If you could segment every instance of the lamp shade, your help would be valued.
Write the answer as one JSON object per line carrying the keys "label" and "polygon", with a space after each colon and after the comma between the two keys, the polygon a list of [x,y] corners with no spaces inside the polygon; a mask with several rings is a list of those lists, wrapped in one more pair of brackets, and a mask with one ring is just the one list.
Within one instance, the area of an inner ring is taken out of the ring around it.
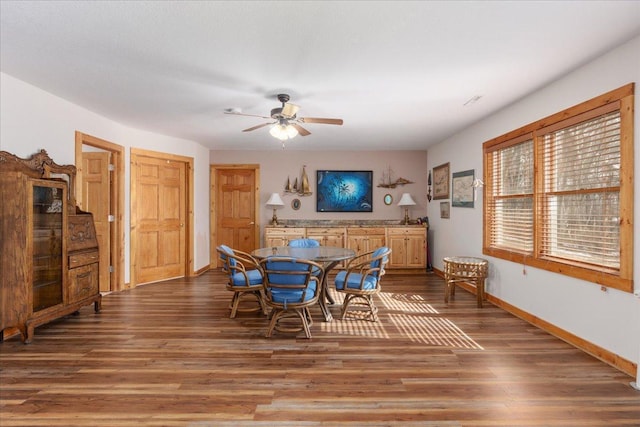
{"label": "lamp shade", "polygon": [[266,204],[267,206],[272,207],[277,207],[284,206],[284,203],[282,199],[279,194],[280,193],[272,193],[269,199]]}
{"label": "lamp shade", "polygon": [[398,201],[398,206],[411,206],[416,205],[416,203],[413,199],[412,196],[408,193],[403,193],[399,202]]}

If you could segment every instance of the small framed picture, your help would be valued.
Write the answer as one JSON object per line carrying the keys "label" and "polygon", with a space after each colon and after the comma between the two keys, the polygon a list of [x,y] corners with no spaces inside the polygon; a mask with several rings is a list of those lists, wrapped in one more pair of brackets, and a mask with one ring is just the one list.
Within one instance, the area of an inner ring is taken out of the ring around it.
{"label": "small framed picture", "polygon": [[440,202],[440,217],[443,218],[447,219],[450,218],[450,204],[447,200],[447,202]]}
{"label": "small framed picture", "polygon": [[433,199],[448,199],[450,191],[449,189],[450,169],[449,163],[446,163],[439,166],[433,168]]}
{"label": "small framed picture", "polygon": [[291,203],[291,206],[293,210],[299,210],[301,206],[301,204],[300,200],[296,198],[297,199],[293,199]]}
{"label": "small framed picture", "polygon": [[469,170],[465,171],[452,173],[452,207],[464,207],[473,208],[474,206],[473,188],[474,176],[474,170]]}
{"label": "small framed picture", "polygon": [[391,205],[393,201],[393,198],[391,194],[386,194],[384,197],[384,204],[387,205]]}

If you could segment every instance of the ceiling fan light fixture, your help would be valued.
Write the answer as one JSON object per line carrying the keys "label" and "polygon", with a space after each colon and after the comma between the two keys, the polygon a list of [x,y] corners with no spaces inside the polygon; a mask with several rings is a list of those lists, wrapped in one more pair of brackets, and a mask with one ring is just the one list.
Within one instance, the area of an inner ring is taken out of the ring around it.
{"label": "ceiling fan light fixture", "polygon": [[273,125],[270,130],[270,134],[277,139],[283,141],[294,138],[299,133],[297,129],[293,126],[289,124],[278,123]]}

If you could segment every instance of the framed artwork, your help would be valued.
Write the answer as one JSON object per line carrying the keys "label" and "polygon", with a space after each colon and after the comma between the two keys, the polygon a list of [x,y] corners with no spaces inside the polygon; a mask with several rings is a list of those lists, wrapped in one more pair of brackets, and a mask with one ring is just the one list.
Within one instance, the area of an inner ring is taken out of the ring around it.
{"label": "framed artwork", "polygon": [[449,199],[449,181],[450,167],[448,162],[439,166],[433,168],[433,199]]}
{"label": "framed artwork", "polygon": [[373,171],[368,171],[317,170],[317,187],[316,212],[372,212],[372,181]]}
{"label": "framed artwork", "polygon": [[440,217],[443,218],[447,219],[450,218],[450,203],[448,202],[440,202]]}
{"label": "framed artwork", "polygon": [[299,210],[301,206],[301,204],[300,200],[296,198],[297,199],[293,199],[291,203],[291,206],[293,210]]}
{"label": "framed artwork", "polygon": [[466,207],[473,208],[474,206],[473,188],[474,174],[474,169],[465,171],[453,173],[452,178],[452,207]]}
{"label": "framed artwork", "polygon": [[391,194],[386,194],[384,197],[384,204],[387,205],[391,205],[393,201],[393,198]]}

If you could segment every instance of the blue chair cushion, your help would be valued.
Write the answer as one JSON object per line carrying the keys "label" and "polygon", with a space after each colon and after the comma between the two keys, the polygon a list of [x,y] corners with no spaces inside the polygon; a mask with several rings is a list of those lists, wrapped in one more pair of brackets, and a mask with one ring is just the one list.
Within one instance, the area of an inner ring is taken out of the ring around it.
{"label": "blue chair cushion", "polygon": [[[307,301],[311,300],[315,296],[317,287],[316,283],[312,281],[305,290],[300,289],[290,290],[286,290],[281,288],[272,290],[271,294],[273,301],[281,304],[292,303]],[[304,299],[302,298],[304,291]]]}
{"label": "blue chair cushion", "polygon": [[[258,285],[263,283],[263,277],[260,271],[256,269],[252,270],[245,271],[249,279],[249,285]],[[234,286],[247,286],[246,280],[244,274],[241,272],[237,272],[232,275],[233,279]]]}
{"label": "blue chair cushion", "polygon": [[[376,260],[374,260],[370,263],[371,268],[379,268],[383,260],[384,261],[386,262],[388,257],[384,257]],[[388,248],[386,247],[380,247],[373,252],[371,256],[374,258],[378,257],[388,250]],[[377,271],[372,274],[376,277],[378,277],[379,273]]]}
{"label": "blue chair cushion", "polygon": [[[266,270],[283,270],[304,272],[308,270],[308,265],[297,263],[293,260],[291,261],[269,261],[266,265]],[[289,275],[285,274],[271,273],[267,272],[270,281],[280,284],[291,284],[300,285],[305,283],[306,277],[304,274]]]}
{"label": "blue chair cushion", "polygon": [[[351,273],[348,277],[346,285],[346,289],[360,289],[360,285],[362,278],[362,274],[356,273]],[[367,275],[364,280],[363,290],[375,290],[378,280],[378,279],[372,275]],[[345,289],[345,276],[347,275],[347,271],[340,271],[335,278],[335,285],[336,289],[341,290]]]}
{"label": "blue chair cushion", "polygon": [[320,243],[316,240],[312,239],[308,239],[302,238],[303,239],[299,239],[291,240],[288,245],[292,247],[302,247],[300,248],[309,247],[319,247]]}
{"label": "blue chair cushion", "polygon": [[[224,252],[229,254],[232,255],[234,254],[233,250],[229,247],[225,245],[221,245],[218,247],[224,251]],[[230,266],[233,267],[236,265],[236,261],[234,258],[230,258],[229,261]]]}

